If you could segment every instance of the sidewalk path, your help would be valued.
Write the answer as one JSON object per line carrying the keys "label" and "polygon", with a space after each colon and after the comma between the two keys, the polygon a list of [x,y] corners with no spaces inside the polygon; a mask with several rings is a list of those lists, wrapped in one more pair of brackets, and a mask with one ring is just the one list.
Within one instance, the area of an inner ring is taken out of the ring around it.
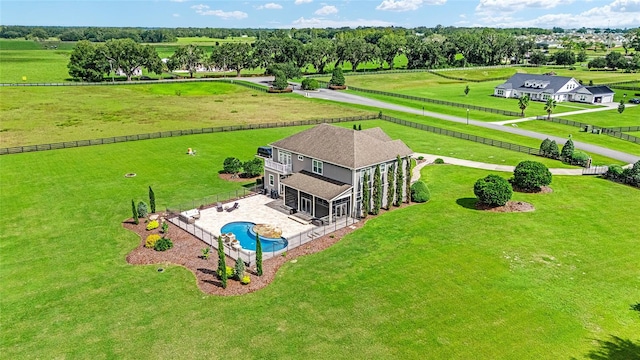
{"label": "sidewalk path", "polygon": [[[604,111],[615,109],[617,109],[619,103],[610,103],[608,104],[603,104],[603,106],[598,108],[585,109],[567,112],[561,113],[556,114],[556,116],[563,116],[576,115]],[[492,124],[501,125],[505,125],[523,122],[532,120],[536,120],[536,116],[532,117],[527,117],[519,119],[491,122]],[[629,107],[633,107],[637,105],[631,104],[627,104],[625,106]]]}
{"label": "sidewalk path", "polygon": [[[415,158],[423,156],[426,161],[416,165],[413,170],[411,182],[414,182],[419,180],[421,176],[419,171],[425,166],[431,164],[438,158],[444,159],[445,164],[449,164],[473,168],[506,172],[513,172],[516,166],[501,165],[486,163],[455,158],[438,155],[419,153],[415,153],[411,156]],[[583,170],[579,168],[578,169],[572,168],[553,168],[548,170],[554,175],[562,175],[581,176]]]}

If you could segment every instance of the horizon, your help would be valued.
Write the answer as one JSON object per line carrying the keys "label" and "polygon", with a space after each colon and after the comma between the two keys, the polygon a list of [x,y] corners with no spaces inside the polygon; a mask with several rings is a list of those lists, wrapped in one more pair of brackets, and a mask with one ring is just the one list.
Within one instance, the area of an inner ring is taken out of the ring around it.
{"label": "horizon", "polygon": [[245,29],[284,29],[362,27],[397,27],[408,28],[425,27],[432,28],[438,25],[445,27],[471,28],[478,27],[505,28],[580,29],[587,23],[590,29],[627,29],[640,27],[640,0],[573,0],[561,2],[554,0],[385,0],[367,1],[337,0],[322,1],[314,0],[261,0],[241,1],[157,0],[126,1],[114,0],[21,0],[2,1],[1,26],[113,27],[148,28],[222,28]]}

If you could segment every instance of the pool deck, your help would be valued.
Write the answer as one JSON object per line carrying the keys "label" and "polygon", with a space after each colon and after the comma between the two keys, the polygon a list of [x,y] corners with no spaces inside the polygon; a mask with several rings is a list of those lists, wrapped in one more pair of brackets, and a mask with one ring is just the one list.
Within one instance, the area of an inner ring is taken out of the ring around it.
{"label": "pool deck", "polygon": [[[287,238],[312,229],[316,226],[310,224],[306,225],[294,220],[290,219],[289,215],[267,206],[267,204],[275,201],[267,196],[258,194],[237,200],[239,207],[235,210],[230,212],[224,211],[220,212],[214,207],[206,209],[200,211],[200,217],[194,224],[217,236],[220,235],[220,229],[228,223],[238,221],[247,221],[259,224],[267,224],[279,227],[282,231],[282,237]],[[225,207],[234,205],[232,203],[226,203]]]}

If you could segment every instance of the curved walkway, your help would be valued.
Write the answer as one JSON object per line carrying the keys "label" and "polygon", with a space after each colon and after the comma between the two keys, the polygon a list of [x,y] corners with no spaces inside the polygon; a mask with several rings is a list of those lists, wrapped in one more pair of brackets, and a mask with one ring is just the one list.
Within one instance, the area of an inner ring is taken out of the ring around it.
{"label": "curved walkway", "polygon": [[[294,88],[294,92],[303,96],[328,100],[332,101],[363,105],[366,106],[397,111],[419,115],[423,114],[423,110],[398,105],[364,97],[359,95],[326,89],[320,89],[317,91],[309,92]],[[555,141],[560,144],[566,142],[566,138],[539,133],[510,126],[504,126],[487,122],[473,120],[469,120],[469,124],[477,126],[542,140],[548,138]],[[628,163],[634,163],[640,160],[640,156],[630,154],[587,143],[579,142],[574,140],[574,146],[579,149],[595,154],[601,155]],[[460,117],[427,111],[424,111],[424,115],[433,118],[460,123],[467,123],[467,119]],[[242,80],[261,84],[267,86],[266,82],[273,80],[273,77],[255,77],[251,78],[242,78]]]}
{"label": "curved walkway", "polygon": [[[422,155],[426,161],[416,165],[413,170],[411,182],[414,182],[419,180],[421,176],[420,171],[424,166],[431,164],[438,158],[441,158],[447,164],[455,165],[473,168],[506,172],[513,172],[516,166],[500,165],[473,161],[437,155],[421,153],[414,153],[412,156],[416,158]],[[548,170],[554,175],[562,175],[581,176],[583,169],[559,168],[553,168]]]}

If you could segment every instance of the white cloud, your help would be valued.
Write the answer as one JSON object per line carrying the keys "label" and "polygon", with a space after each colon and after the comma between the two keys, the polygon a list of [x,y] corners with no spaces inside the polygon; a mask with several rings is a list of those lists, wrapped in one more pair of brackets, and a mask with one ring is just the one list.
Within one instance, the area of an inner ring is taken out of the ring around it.
{"label": "white cloud", "polygon": [[200,5],[195,5],[190,8],[195,9],[197,14],[205,16],[216,16],[226,20],[227,19],[234,19],[238,20],[243,19],[248,17],[247,13],[240,11],[232,11],[226,12],[222,10],[209,10],[209,5],[198,4]]}
{"label": "white cloud", "polygon": [[423,5],[441,5],[445,4],[448,0],[383,0],[376,8],[377,10],[390,11],[395,11],[399,12],[416,10]]}
{"label": "white cloud", "polygon": [[284,26],[284,28],[288,28],[292,27],[297,28],[331,28],[350,27],[354,28],[360,26],[367,27],[365,26],[374,27],[385,27],[394,25],[393,23],[380,20],[368,20],[364,19],[348,20],[332,20],[321,18],[314,18],[306,19],[302,17],[292,22],[289,26]]}
{"label": "white cloud", "polygon": [[520,11],[526,8],[535,8],[550,9],[560,5],[566,5],[572,2],[574,0],[557,1],[559,0],[480,0],[479,4],[475,7],[477,12],[515,12]]}
{"label": "white cloud", "polygon": [[299,5],[307,3],[310,3],[314,0],[295,0],[294,4],[297,5]]}
{"label": "white cloud", "polygon": [[331,15],[329,14],[334,14],[338,13],[338,9],[334,6],[330,5],[326,5],[321,8],[315,11],[314,14],[322,16]]}
{"label": "white cloud", "polygon": [[180,14],[176,13],[172,14],[173,17],[180,17]]}
{"label": "white cloud", "polygon": [[268,4],[258,6],[256,9],[259,10],[265,9],[274,10],[278,10],[283,8],[282,5],[275,3],[266,3]]}

